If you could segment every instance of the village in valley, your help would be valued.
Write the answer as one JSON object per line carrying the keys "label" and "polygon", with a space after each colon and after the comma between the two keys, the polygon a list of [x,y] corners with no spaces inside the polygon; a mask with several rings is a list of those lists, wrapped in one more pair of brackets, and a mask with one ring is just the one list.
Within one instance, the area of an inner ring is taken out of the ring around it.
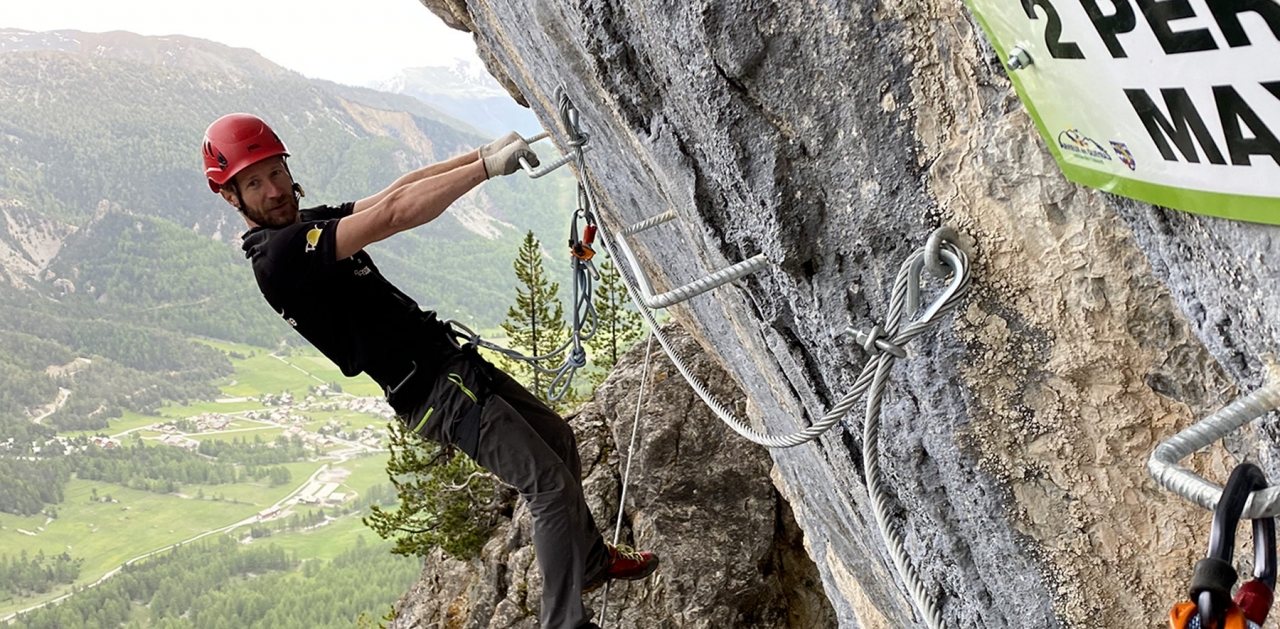
{"label": "village in valley", "polygon": [[[327,384],[313,387],[312,393],[299,401],[288,391],[277,394],[264,394],[255,398],[222,398],[217,403],[231,404],[258,403],[261,409],[220,412],[204,412],[190,417],[159,421],[141,426],[136,426],[112,435],[98,434],[91,436],[87,445],[109,449],[119,447],[124,439],[137,432],[143,440],[196,451],[201,438],[217,434],[252,433],[277,428],[282,430],[278,434],[301,441],[321,454],[341,445],[348,449],[381,451],[387,434],[386,423],[394,418],[394,411],[381,397],[359,397],[332,391]],[[366,416],[372,422],[354,429],[350,421],[342,422],[332,418],[333,414],[356,414]],[[69,451],[74,446],[71,438],[61,435],[55,438]],[[317,417],[330,414],[330,419],[317,425]]]}
{"label": "village in valley", "polygon": [[[165,445],[195,450],[200,443],[191,435],[225,432],[254,431],[254,427],[242,427],[243,423],[283,429],[282,435],[299,440],[321,453],[341,445],[352,447],[364,446],[380,451],[387,432],[384,424],[394,418],[394,413],[382,398],[358,397],[333,392],[327,385],[321,385],[299,402],[288,391],[277,394],[265,394],[257,398],[263,409],[231,412],[207,412],[182,420],[155,423],[142,429],[162,433],[162,437],[143,437],[157,440]],[[338,413],[366,415],[377,423],[355,428],[331,418],[316,428],[316,416]],[[246,397],[224,400],[228,403],[246,402]]]}
{"label": "village in valley", "polygon": [[[371,504],[394,505],[395,493],[387,481],[386,463],[390,424],[396,417],[375,383],[365,377],[344,380],[337,368],[309,348],[283,352],[203,340],[228,354],[236,370],[214,384],[221,393],[216,399],[166,404],[147,414],[125,411],[104,429],[64,431],[35,443],[21,444],[12,439],[0,440],[0,450],[27,449],[29,459],[71,459],[76,452],[86,455],[64,487],[65,498],[55,506],[30,515],[0,514],[0,543],[33,556],[70,556],[83,563],[75,580],[79,587],[100,583],[119,572],[120,565],[222,533],[244,545],[271,544],[307,558],[331,559],[359,537],[370,535],[361,518]],[[0,619],[70,595],[73,585],[62,584],[49,591],[0,601]],[[64,389],[37,422],[75,398]]]}
{"label": "village in valley", "polygon": [[[307,396],[298,399],[289,391],[250,398],[224,398],[216,401],[221,404],[242,405],[256,402],[261,408],[223,412],[205,412],[187,418],[163,421],[131,429],[110,437],[95,436],[92,445],[105,448],[119,447],[128,433],[139,432],[144,440],[157,442],[165,446],[197,451],[203,438],[241,433],[248,441],[265,433],[273,437],[262,444],[266,447],[275,447],[275,439],[283,437],[314,451],[317,458],[342,462],[355,457],[384,453],[387,435],[387,422],[394,419],[394,412],[382,397],[360,397],[341,392],[326,384],[311,387]],[[289,516],[293,505],[309,507],[337,507],[357,498],[355,490],[338,491],[349,474],[344,468],[326,465],[302,483],[284,499],[259,511],[254,519],[258,522],[265,522]],[[370,424],[353,421],[352,415],[364,417]]]}

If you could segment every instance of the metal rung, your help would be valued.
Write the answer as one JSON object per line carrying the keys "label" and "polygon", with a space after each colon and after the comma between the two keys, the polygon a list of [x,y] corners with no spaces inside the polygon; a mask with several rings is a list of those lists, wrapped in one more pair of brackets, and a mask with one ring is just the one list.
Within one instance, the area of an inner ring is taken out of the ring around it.
{"label": "metal rung", "polygon": [[[1214,510],[1221,496],[1222,488],[1178,464],[1183,459],[1224,437],[1256,418],[1280,407],[1280,383],[1272,383],[1236,400],[1226,407],[1180,432],[1156,447],[1148,460],[1148,468],[1153,478],[1166,489],[1207,509]],[[1252,492],[1242,517],[1246,519],[1259,519],[1280,515],[1280,487],[1274,486]]]}
{"label": "metal rung", "polygon": [[629,265],[634,271],[644,305],[651,309],[664,308],[684,301],[762,269],[768,265],[768,261],[762,253],[748,259],[662,294],[654,295],[652,286],[643,272],[627,240],[628,235],[641,232],[674,219],[677,214],[672,210],[638,223],[622,231],[617,238],[617,243]]}
{"label": "metal rung", "polygon": [[[519,159],[521,166],[531,179],[540,178],[576,159],[576,153],[572,153],[567,155],[563,155],[559,158],[548,164],[542,166],[536,169],[523,157]],[[524,141],[528,144],[532,144],[536,142],[550,137],[550,133],[546,131]],[[589,147],[583,147],[583,151],[589,150]]]}
{"label": "metal rung", "polygon": [[644,231],[661,224],[674,220],[677,216],[674,210],[668,210],[668,211],[626,228],[622,232],[622,236],[627,237]]}

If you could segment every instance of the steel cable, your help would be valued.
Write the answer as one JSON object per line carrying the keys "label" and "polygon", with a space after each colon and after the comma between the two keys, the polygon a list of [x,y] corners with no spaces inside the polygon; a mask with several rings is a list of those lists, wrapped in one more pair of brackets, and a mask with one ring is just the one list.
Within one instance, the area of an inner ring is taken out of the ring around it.
{"label": "steel cable", "polygon": [[[857,339],[871,356],[850,390],[820,419],[809,427],[784,435],[770,435],[749,426],[716,398],[678,355],[673,344],[660,329],[633,276],[640,272],[631,258],[629,266],[618,265],[629,295],[671,362],[706,405],[732,430],[754,443],[771,448],[794,447],[815,439],[845,418],[861,396],[867,392],[866,414],[863,426],[863,459],[868,491],[879,530],[885,540],[893,562],[929,629],[942,629],[942,609],[910,562],[903,536],[890,522],[891,497],[881,473],[879,461],[880,412],[889,374],[896,359],[907,355],[902,347],[935,325],[967,296],[970,284],[970,266],[967,253],[959,244],[950,240],[955,233],[944,228],[934,232],[928,243],[905,260],[895,280],[884,327],[874,326],[869,332],[846,328],[845,333]],[[926,265],[938,276],[949,268],[951,278],[947,287],[922,315],[903,324],[903,314],[913,315],[919,302],[921,273]],[[596,205],[592,190],[582,181],[586,166],[583,158],[584,142],[575,146],[581,192],[585,194],[587,212],[593,212]],[[559,97],[563,121],[568,129],[576,131],[576,115],[568,116],[566,110],[575,113],[562,90]],[[598,233],[605,249],[613,260],[621,261],[607,230],[602,228]],[[646,224],[670,220],[666,213],[638,225],[642,230]]]}

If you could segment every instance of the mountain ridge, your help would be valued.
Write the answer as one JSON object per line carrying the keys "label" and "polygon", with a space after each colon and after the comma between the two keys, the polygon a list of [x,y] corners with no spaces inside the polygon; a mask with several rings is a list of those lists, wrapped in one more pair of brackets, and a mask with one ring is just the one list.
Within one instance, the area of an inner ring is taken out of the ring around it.
{"label": "mountain ridge", "polygon": [[406,68],[390,79],[373,84],[374,89],[400,94],[404,94],[495,135],[514,129],[529,137],[541,132],[541,124],[531,110],[516,103],[502,86],[480,64],[458,61],[452,65]]}
{"label": "mountain ridge", "polygon": [[[193,146],[206,121],[247,101],[261,101],[276,112],[262,111],[286,140],[294,156],[290,167],[309,194],[303,205],[332,204],[369,196],[401,174],[481,144],[485,137],[409,113],[378,109],[329,93],[306,79],[262,80],[151,66],[104,58],[88,58],[57,50],[0,53],[0,74],[8,79],[0,89],[0,133],[10,141],[0,143],[0,158],[13,167],[0,174],[0,197],[42,218],[22,223],[6,220],[9,241],[33,240],[37,234],[69,234],[69,228],[90,223],[105,204],[122,206],[135,213],[163,218],[236,247],[233,236],[244,229],[232,210],[207,190]],[[511,216],[528,226],[563,222],[551,205],[566,194],[553,180],[543,183],[515,177],[492,182],[458,200],[453,211],[415,233],[416,256],[424,266],[393,264],[389,270],[415,289],[439,296],[429,287],[447,287],[462,279],[449,262],[431,256],[432,249],[480,238],[469,249],[482,251],[501,241],[516,241],[524,231],[512,225]],[[10,245],[2,257],[7,275],[35,278],[47,264],[36,264],[27,249]],[[497,293],[489,289],[485,316],[497,323],[505,309]],[[480,260],[492,282],[505,273],[503,267]],[[405,249],[407,243],[395,241],[373,247],[376,251]],[[438,244],[424,248],[422,238]],[[458,295],[475,293],[470,285]]]}
{"label": "mountain ridge", "polygon": [[55,50],[91,57],[109,58],[196,71],[218,72],[263,78],[284,77],[304,79],[304,75],[275,64],[252,49],[229,46],[205,39],[181,35],[147,36],[120,30],[98,33],[75,30],[61,30],[40,32],[17,29],[0,29],[0,53],[20,51]]}

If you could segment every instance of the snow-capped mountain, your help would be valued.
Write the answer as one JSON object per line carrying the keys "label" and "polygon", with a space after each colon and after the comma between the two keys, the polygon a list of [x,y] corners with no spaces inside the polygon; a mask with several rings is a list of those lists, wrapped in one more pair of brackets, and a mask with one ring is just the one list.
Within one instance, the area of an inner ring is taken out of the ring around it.
{"label": "snow-capped mountain", "polygon": [[409,95],[496,136],[510,130],[516,130],[527,136],[541,132],[541,125],[530,110],[517,104],[478,61],[456,60],[454,65],[411,68],[405,69],[391,79],[370,86],[382,91]]}

